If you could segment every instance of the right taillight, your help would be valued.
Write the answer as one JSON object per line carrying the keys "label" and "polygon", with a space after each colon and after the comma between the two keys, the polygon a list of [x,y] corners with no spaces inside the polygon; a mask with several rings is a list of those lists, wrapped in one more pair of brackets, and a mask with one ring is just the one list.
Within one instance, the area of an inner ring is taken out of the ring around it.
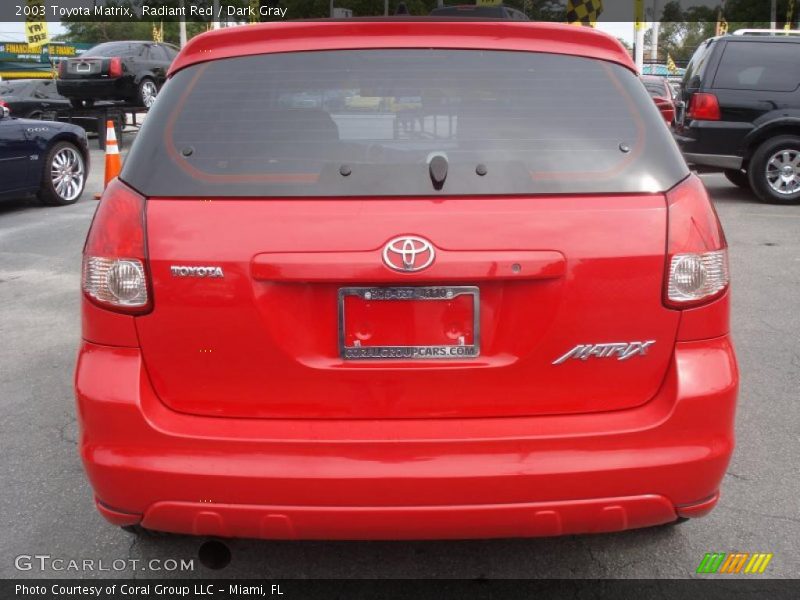
{"label": "right taillight", "polygon": [[123,72],[122,65],[122,59],[119,57],[112,57],[109,62],[109,73],[108,73],[110,77],[118,77],[122,76]]}
{"label": "right taillight", "polygon": [[720,109],[718,99],[714,94],[706,93],[694,93],[691,97],[687,113],[688,118],[695,120],[706,120],[717,121],[721,119]]}
{"label": "right taillight", "polygon": [[664,302],[668,307],[681,309],[704,304],[722,295],[728,287],[729,277],[727,243],[718,218],[703,184],[697,176],[693,175],[667,193],[668,217],[667,260]]}
{"label": "right taillight", "polygon": [[136,314],[148,312],[152,306],[146,254],[145,229],[145,199],[118,180],[113,180],[104,192],[89,231],[84,249],[82,287],[86,296],[97,305],[115,311]]}

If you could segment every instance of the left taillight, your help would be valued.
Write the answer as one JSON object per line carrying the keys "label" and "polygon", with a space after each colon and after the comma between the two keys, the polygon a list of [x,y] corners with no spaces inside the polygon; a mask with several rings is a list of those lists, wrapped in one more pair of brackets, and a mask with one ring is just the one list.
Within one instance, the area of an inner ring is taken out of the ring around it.
{"label": "left taillight", "polygon": [[123,72],[122,65],[122,59],[119,57],[114,57],[109,60],[109,68],[108,73],[110,77],[118,77],[122,76]]}
{"label": "left taillight", "polygon": [[720,121],[721,117],[721,113],[719,103],[717,98],[714,94],[697,92],[692,95],[687,112],[687,115],[690,119],[697,120]]}
{"label": "left taillight", "polygon": [[720,223],[704,185],[697,176],[692,175],[667,194],[668,212],[668,233],[667,262],[664,301],[668,307],[680,309],[699,306],[720,297],[727,289],[729,284],[729,273],[727,243]]}
{"label": "left taillight", "polygon": [[109,185],[103,195],[89,231],[84,249],[83,260],[82,289],[88,299],[106,309],[131,314],[143,314],[152,309],[152,298],[146,250],[145,199],[118,180],[114,180]]}
{"label": "left taillight", "polygon": [[65,60],[61,60],[58,64],[58,77],[63,78],[66,73],[67,65],[67,61]]}

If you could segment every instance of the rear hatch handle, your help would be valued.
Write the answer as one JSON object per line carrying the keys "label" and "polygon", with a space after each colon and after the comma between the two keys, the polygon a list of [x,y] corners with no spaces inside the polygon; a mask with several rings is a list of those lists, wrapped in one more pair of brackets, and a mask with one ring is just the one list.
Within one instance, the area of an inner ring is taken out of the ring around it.
{"label": "rear hatch handle", "polygon": [[453,251],[438,250],[435,261],[425,270],[398,274],[383,263],[380,250],[363,251],[311,252],[270,252],[257,254],[251,261],[251,273],[254,280],[263,281],[330,282],[397,282],[399,277],[410,282],[433,282],[532,279],[553,279],[562,277],[566,271],[566,259],[561,252],[550,250],[529,250],[481,251],[475,250]]}

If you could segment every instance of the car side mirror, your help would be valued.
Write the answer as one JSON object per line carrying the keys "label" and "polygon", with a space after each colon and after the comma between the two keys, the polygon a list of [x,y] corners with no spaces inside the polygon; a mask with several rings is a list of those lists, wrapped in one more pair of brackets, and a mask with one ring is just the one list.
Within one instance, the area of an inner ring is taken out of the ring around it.
{"label": "car side mirror", "polygon": [[0,106],[0,119],[4,119],[9,117],[10,115],[10,110],[5,106]]}

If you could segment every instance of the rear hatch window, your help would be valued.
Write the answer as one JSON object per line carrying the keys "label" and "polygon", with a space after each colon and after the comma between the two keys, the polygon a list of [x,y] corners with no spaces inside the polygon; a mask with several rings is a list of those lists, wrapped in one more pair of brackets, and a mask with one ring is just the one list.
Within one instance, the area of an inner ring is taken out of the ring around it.
{"label": "rear hatch window", "polygon": [[633,73],[619,65],[586,58],[529,52],[395,49],[302,52],[238,57],[194,65],[177,73],[165,86],[125,164],[121,178],[148,196],[368,196],[427,195],[434,192],[429,164],[436,156],[445,158],[448,174],[438,195],[622,192],[627,194],[668,190],[688,172],[649,96]]}

